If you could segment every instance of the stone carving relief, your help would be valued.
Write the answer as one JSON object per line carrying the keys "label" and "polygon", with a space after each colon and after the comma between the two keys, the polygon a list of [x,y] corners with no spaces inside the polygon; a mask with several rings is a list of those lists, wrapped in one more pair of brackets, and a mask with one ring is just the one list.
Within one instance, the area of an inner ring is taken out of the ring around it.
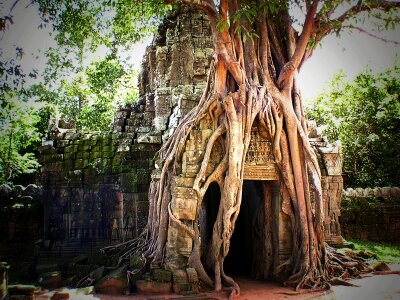
{"label": "stone carving relief", "polygon": [[272,149],[272,145],[271,141],[261,136],[256,128],[252,128],[251,137],[250,143],[246,157],[244,171],[244,180],[278,180],[279,178],[278,171],[274,159]]}
{"label": "stone carving relief", "polygon": [[251,133],[251,138],[249,147],[246,158],[245,165],[263,165],[274,162],[274,158],[272,152],[272,143],[268,140],[260,136],[257,130],[253,129]]}

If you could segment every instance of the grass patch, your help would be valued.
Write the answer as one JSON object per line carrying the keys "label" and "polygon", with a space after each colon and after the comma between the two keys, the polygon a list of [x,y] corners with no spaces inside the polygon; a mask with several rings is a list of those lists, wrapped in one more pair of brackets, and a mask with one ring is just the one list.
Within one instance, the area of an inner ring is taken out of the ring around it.
{"label": "grass patch", "polygon": [[379,260],[389,263],[400,263],[400,245],[395,245],[387,243],[381,243],[371,242],[356,240],[346,240],[349,242],[353,243],[355,247],[355,252],[362,251],[371,252],[377,254]]}

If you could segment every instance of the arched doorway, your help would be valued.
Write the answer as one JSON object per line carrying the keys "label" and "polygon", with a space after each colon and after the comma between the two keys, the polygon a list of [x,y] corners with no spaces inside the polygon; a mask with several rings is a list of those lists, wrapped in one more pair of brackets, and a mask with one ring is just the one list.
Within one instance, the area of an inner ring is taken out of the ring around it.
{"label": "arched doorway", "polygon": [[[273,236],[273,228],[279,225],[279,215],[278,211],[280,202],[278,181],[248,180],[244,180],[243,184],[241,208],[235,224],[235,228],[230,243],[229,252],[224,263],[224,270],[227,275],[237,277],[237,276],[255,279],[262,279],[271,280],[274,269],[279,261],[279,236]],[[206,254],[211,240],[214,225],[217,215],[220,202],[221,192],[218,184],[212,183],[209,187],[203,199],[202,206],[200,212],[200,225],[202,254]]]}
{"label": "arched doorway", "polygon": [[208,246],[211,240],[213,229],[214,224],[216,220],[220,203],[221,193],[220,188],[218,184],[214,182],[215,183],[211,183],[206,192],[203,199],[202,206],[200,210],[200,233],[202,242],[201,247],[201,251],[203,255],[206,251]]}
{"label": "arched doorway", "polygon": [[264,209],[265,196],[264,193],[263,181],[245,180],[243,184],[241,208],[236,222],[234,232],[232,236],[228,255],[225,260],[224,267],[227,274],[239,276],[253,277],[257,267],[256,261],[258,260],[256,256],[260,255],[262,253],[256,253],[263,249],[263,245]]}

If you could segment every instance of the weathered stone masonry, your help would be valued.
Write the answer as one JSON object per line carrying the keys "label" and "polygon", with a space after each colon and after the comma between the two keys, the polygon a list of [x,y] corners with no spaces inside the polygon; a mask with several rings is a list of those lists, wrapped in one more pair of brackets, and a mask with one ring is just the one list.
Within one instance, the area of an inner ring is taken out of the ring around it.
{"label": "weathered stone masonry", "polygon": [[[145,55],[139,82],[139,100],[133,107],[120,109],[116,113],[112,133],[84,134],[72,129],[54,128],[41,150],[42,175],[45,197],[45,239],[60,239],[73,244],[77,241],[81,244],[115,242],[137,236],[145,226],[147,219],[150,175],[156,180],[162,162],[153,159],[156,152],[169,137],[183,116],[196,106],[205,86],[207,72],[213,51],[210,30],[205,16],[197,12],[189,11],[184,14],[173,15],[166,19]],[[182,175],[175,178],[172,205],[173,213],[180,219],[190,223],[196,213],[197,200],[190,188],[199,167],[205,142],[213,132],[206,117],[196,130],[192,132],[186,146],[182,167]],[[329,241],[338,242],[342,239],[338,219],[342,187],[341,166],[339,148],[329,148],[324,140],[314,135],[312,142],[318,151],[323,175],[322,180],[326,222],[326,234]],[[247,160],[248,165],[245,178],[249,180],[268,180],[275,191],[274,201],[281,230],[279,251],[282,256],[290,254],[290,244],[285,233],[289,227],[280,206],[279,188],[273,184],[280,177],[270,155],[270,141],[263,140],[254,129],[252,142],[254,147],[250,149]],[[193,242],[182,232],[170,224],[167,248],[171,261],[184,263]],[[221,152],[216,144],[209,173],[221,158]]]}
{"label": "weathered stone masonry", "polygon": [[[262,187],[269,190],[270,200],[262,199],[262,201],[271,201],[271,207],[266,209],[272,209],[272,226],[277,227],[279,235],[273,246],[277,250],[274,254],[279,262],[285,261],[292,252],[290,222],[289,218],[282,209],[282,199],[279,192],[279,181],[280,175],[274,160],[271,141],[264,137],[258,132],[257,124],[254,124],[249,149],[246,157],[244,171],[244,180],[255,186],[260,182]],[[202,225],[211,229],[213,224],[207,224],[207,214],[213,213],[205,206],[208,200],[204,199],[199,212],[199,204],[196,192],[192,188],[196,176],[199,172],[207,143],[212,133],[211,117],[207,115],[201,120],[197,129],[192,130],[186,143],[181,166],[181,173],[174,178],[171,190],[171,212],[175,218],[190,226],[198,214],[203,217]],[[318,154],[322,175],[322,180],[325,220],[325,233],[327,241],[333,243],[343,243],[339,221],[341,200],[343,184],[341,173],[342,165],[339,145],[329,145],[322,137],[314,136],[311,142]],[[193,242],[189,234],[174,222],[169,222],[168,237],[166,249],[166,264],[169,269],[174,270],[184,269],[187,264],[187,260],[191,252]],[[216,143],[212,150],[211,158],[206,171],[207,176],[211,174],[221,160],[223,155],[222,145]],[[242,206],[248,196],[252,193],[247,193],[244,185]],[[207,232],[202,232],[202,241],[207,244]],[[160,171],[159,167],[153,173],[153,178],[157,178]],[[258,256],[262,254],[267,249],[259,249]],[[252,232],[247,232],[250,237]]]}
{"label": "weathered stone masonry", "polygon": [[342,213],[340,220],[343,230],[343,237],[367,241],[380,242],[386,242],[400,244],[400,187],[377,187],[373,189],[369,188],[364,189],[360,188],[354,189],[350,188],[344,191],[344,195]]}
{"label": "weathered stone masonry", "polygon": [[140,233],[146,222],[148,205],[147,196],[149,177],[153,163],[153,158],[157,147],[152,144],[131,145],[131,138],[128,133],[92,134],[81,134],[71,129],[58,129],[50,134],[52,140],[43,145],[41,151],[42,166],[41,179],[44,187],[45,227],[45,237],[53,242],[57,240],[64,241],[78,241],[82,243],[119,241],[135,237]]}

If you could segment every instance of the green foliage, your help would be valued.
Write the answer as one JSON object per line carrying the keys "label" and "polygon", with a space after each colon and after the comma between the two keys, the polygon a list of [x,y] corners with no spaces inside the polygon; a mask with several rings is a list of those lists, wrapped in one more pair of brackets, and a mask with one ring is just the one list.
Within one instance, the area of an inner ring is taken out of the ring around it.
{"label": "green foliage", "polygon": [[35,85],[33,91],[34,96],[41,99],[56,106],[61,118],[70,124],[74,124],[76,128],[88,131],[108,131],[112,122],[114,112],[117,106],[134,102],[137,98],[137,90],[136,86],[137,76],[136,72],[129,66],[125,65],[112,53],[101,59],[93,61],[90,65],[86,66],[82,64],[74,64],[73,60],[64,57],[59,59],[60,54],[52,50],[48,52],[48,64],[44,83]]}
{"label": "green foliage", "polygon": [[378,255],[378,259],[384,261],[388,263],[400,263],[400,246],[381,242],[380,243],[370,242],[355,240],[347,240],[354,244],[356,251],[370,252],[374,253]]}
{"label": "green foliage", "polygon": [[288,8],[288,2],[284,1],[275,0],[271,1],[265,1],[267,0],[259,1],[250,0],[246,1],[242,1],[239,8],[232,17],[232,21],[237,24],[252,23],[256,20],[256,18],[260,13],[268,16],[273,17],[279,16],[284,10]]}
{"label": "green foliage", "polygon": [[346,176],[346,185],[355,187],[382,186],[398,186],[400,182],[400,133],[400,70],[396,65],[393,69],[375,76],[368,71],[363,72],[356,77],[353,83],[347,83],[343,73],[338,73],[330,84],[330,90],[320,95],[308,110],[309,119],[316,119],[318,125],[323,125],[325,134],[331,142],[339,139],[343,146],[344,172]]}
{"label": "green foliage", "polygon": [[20,64],[21,59],[24,54],[23,49],[16,47],[15,57],[6,57],[0,51],[0,157],[0,183],[7,183],[11,184],[17,180],[20,180],[22,175],[27,173],[31,180],[38,169],[39,165],[36,155],[37,148],[40,144],[42,136],[47,130],[47,121],[52,107],[44,105],[38,98],[34,96],[36,87],[27,87],[26,82],[26,78],[35,78],[37,75],[37,71],[33,70],[29,72],[25,72]]}
{"label": "green foliage", "polygon": [[37,103],[32,104],[27,101],[23,94],[15,94],[9,91],[3,91],[0,98],[0,183],[10,183],[14,179],[21,174],[27,174],[34,173],[39,166],[39,164],[31,149],[37,146],[40,141],[41,136],[39,131],[35,127],[40,120],[40,111],[42,107]]}
{"label": "green foliage", "polygon": [[91,67],[86,70],[86,72],[88,79],[89,88],[94,92],[98,94],[102,92],[108,93],[112,93],[115,89],[115,83],[119,78],[125,74],[124,69],[116,59],[110,59],[106,58],[106,59],[99,61],[93,63]]}
{"label": "green foliage", "polygon": [[218,18],[216,25],[216,28],[221,32],[229,29],[230,25],[230,23],[221,18]]}
{"label": "green foliage", "polygon": [[[115,109],[119,105],[134,102],[137,97],[136,84],[136,72],[120,58],[121,48],[128,47],[145,36],[151,34],[165,13],[169,10],[171,6],[161,5],[161,1],[106,1],[74,0],[72,1],[38,1],[44,24],[53,24],[57,47],[46,50],[47,66],[44,75],[44,84],[45,93],[53,93],[55,96],[51,102],[56,104],[62,119],[85,131],[109,131]],[[101,47],[100,53],[104,53],[100,59],[91,62],[90,56]]]}
{"label": "green foliage", "polygon": [[125,70],[118,60],[108,57],[104,59],[93,63],[89,67],[85,68],[85,73],[80,73],[70,81],[62,80],[56,96],[55,101],[62,116],[66,121],[73,121],[78,128],[87,131],[108,131],[112,122],[114,112],[117,106],[132,102],[137,98],[136,79],[136,72],[132,70]]}
{"label": "green foliage", "polygon": [[144,1],[130,0],[115,0],[111,1],[105,0],[94,1],[90,0],[73,0],[69,1],[47,0],[37,0],[44,24],[52,24],[56,32],[56,38],[59,45],[81,48],[86,43],[92,51],[99,45],[105,45],[109,47],[118,46],[123,46],[135,42],[152,33],[161,20],[165,13],[171,9],[171,5],[165,5],[164,1],[160,0],[148,0]]}
{"label": "green foliage", "polygon": [[231,23],[236,25],[235,33],[242,35],[243,40],[246,44],[246,40],[250,40],[253,44],[255,39],[260,38],[256,32],[253,27],[248,25],[254,23],[257,18],[260,14],[266,15],[272,19],[276,19],[277,17],[281,15],[285,8],[287,10],[287,2],[274,0],[275,1],[258,1],[250,0],[248,1],[242,1],[239,8],[231,17],[230,23],[224,22],[220,20],[217,23],[217,29],[221,30],[229,29]]}
{"label": "green foliage", "polygon": [[167,12],[171,11],[172,7],[171,5],[166,5],[164,0],[148,0],[142,1],[122,0],[118,0],[112,2],[112,7],[115,8],[115,14],[112,22],[113,40],[120,45],[124,45],[128,43],[136,42],[149,35],[155,32],[155,29]]}

